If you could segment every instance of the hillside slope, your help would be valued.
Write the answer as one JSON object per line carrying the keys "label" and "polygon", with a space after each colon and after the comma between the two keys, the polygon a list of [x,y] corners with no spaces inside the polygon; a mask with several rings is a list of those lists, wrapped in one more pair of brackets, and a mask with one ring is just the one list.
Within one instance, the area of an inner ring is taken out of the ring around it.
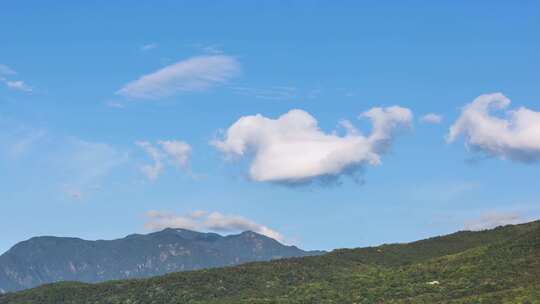
{"label": "hillside slope", "polygon": [[188,303],[196,304],[209,303],[251,304],[266,303],[540,303],[540,221],[526,224],[502,227],[490,231],[474,232],[462,232],[407,244],[386,245],[369,248],[335,251],[326,255],[246,264],[240,266],[171,274],[150,279],[115,281],[92,285],[68,282],[49,285],[17,293],[0,296],[0,304],[37,303],[45,304],[52,303]]}
{"label": "hillside slope", "polygon": [[46,283],[65,281],[97,282],[115,279],[142,278],[174,272],[235,265],[253,261],[263,261],[280,258],[311,255],[319,252],[305,252],[293,246],[286,246],[268,237],[252,232],[246,232],[235,235],[223,236],[213,233],[202,233],[180,229],[167,229],[147,235],[131,235],[122,239],[107,241],[88,241],[76,238],[54,237],[38,237],[19,243],[0,257],[0,291],[14,291],[37,286]]}

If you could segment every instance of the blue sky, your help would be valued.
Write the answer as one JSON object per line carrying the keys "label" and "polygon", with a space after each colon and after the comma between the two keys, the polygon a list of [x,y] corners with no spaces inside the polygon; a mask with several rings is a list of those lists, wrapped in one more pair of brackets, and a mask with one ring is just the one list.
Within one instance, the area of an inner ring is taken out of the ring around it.
{"label": "blue sky", "polygon": [[[229,233],[249,228],[307,249],[328,249],[407,241],[464,229],[478,229],[533,219],[540,216],[538,166],[540,152],[540,96],[537,89],[540,64],[540,5],[532,1],[455,1],[435,4],[431,1],[344,1],[337,4],[327,1],[190,2],[176,1],[95,1],[84,3],[65,1],[20,1],[0,4],[0,227],[0,253],[17,242],[36,235],[77,236],[90,239],[106,239],[173,226]],[[370,118],[380,122],[378,129]]]}

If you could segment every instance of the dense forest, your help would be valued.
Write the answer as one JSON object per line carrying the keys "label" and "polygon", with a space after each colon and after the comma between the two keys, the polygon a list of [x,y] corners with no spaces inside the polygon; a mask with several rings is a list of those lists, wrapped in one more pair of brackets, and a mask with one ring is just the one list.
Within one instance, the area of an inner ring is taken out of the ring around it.
{"label": "dense forest", "polygon": [[540,221],[476,232],[465,231],[406,244],[394,244],[358,249],[340,249],[324,255],[245,264],[240,266],[170,274],[149,279],[114,281],[96,284],[65,282],[47,285],[17,293],[0,296],[0,303],[18,304],[105,303],[165,303],[199,304],[208,303],[248,304],[267,303],[487,303],[540,303]]}

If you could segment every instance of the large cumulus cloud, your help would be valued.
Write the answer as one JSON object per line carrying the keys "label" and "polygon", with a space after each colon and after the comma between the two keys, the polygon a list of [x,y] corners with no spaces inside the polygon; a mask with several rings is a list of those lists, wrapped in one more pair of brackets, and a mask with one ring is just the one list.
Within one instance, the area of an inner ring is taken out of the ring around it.
{"label": "large cumulus cloud", "polygon": [[327,133],[319,128],[317,120],[306,111],[295,109],[288,112],[275,119],[265,117],[260,114],[242,117],[229,127],[226,131],[223,138],[213,141],[213,145],[227,156],[232,157],[252,157],[249,171],[249,175],[252,180],[262,182],[295,183],[309,182],[319,178],[336,177],[355,171],[364,165],[375,166],[381,164],[381,155],[388,150],[397,131],[401,128],[408,128],[412,121],[412,113],[409,109],[397,106],[384,108],[376,107],[361,114],[361,118],[368,118],[372,123],[373,127],[370,135],[364,135],[348,121],[343,121],[342,125],[346,130],[346,135],[340,136],[335,132]]}
{"label": "large cumulus cloud", "polygon": [[[460,116],[451,127],[447,138],[448,142],[453,142],[460,136],[464,137],[466,145],[471,149],[483,152],[491,156],[523,162],[534,162],[540,160],[540,113],[521,106],[515,110],[506,110],[512,101],[501,93],[480,95],[472,102],[464,107]],[[498,110],[502,112],[499,116],[494,112]]]}

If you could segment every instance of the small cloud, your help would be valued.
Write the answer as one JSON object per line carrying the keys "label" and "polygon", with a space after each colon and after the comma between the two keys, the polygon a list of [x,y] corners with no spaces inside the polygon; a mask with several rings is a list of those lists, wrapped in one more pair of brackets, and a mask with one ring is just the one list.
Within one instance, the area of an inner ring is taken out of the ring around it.
{"label": "small cloud", "polygon": [[32,88],[22,80],[15,80],[9,79],[11,75],[12,76],[17,75],[16,71],[12,69],[8,66],[3,64],[0,64],[0,82],[5,84],[9,89],[25,92],[31,92]]}
{"label": "small cloud", "polygon": [[108,101],[104,104],[108,107],[114,108],[121,109],[125,108],[125,106],[122,102],[116,101]]}
{"label": "small cloud", "polygon": [[482,152],[487,155],[525,163],[536,162],[540,160],[540,112],[534,111],[524,107],[506,111],[500,116],[493,115],[492,111],[502,111],[510,105],[511,101],[501,93],[480,95],[475,100],[464,107],[460,116],[450,128],[447,138],[448,143],[455,141],[460,136],[464,137],[466,146],[473,150]]}
{"label": "small cloud", "polygon": [[223,50],[217,45],[206,45],[208,46],[203,46],[202,49],[205,52],[211,54],[222,54],[223,52]]}
{"label": "small cloud", "polygon": [[179,93],[184,92],[204,91],[212,87],[224,84],[234,77],[238,75],[240,71],[240,65],[236,59],[230,56],[222,55],[210,55],[194,57],[172,64],[152,73],[142,76],[138,79],[127,84],[115,93],[125,97],[139,99],[156,99],[173,96]]}
{"label": "small cloud", "polygon": [[168,162],[180,168],[185,169],[188,167],[191,154],[191,146],[185,142],[177,140],[159,140],[156,146],[147,141],[140,141],[136,142],[136,145],[143,149],[152,160],[154,164],[141,166],[141,171],[145,174],[148,179],[152,181],[156,180],[162,173],[165,168],[165,164]]}
{"label": "small cloud", "polygon": [[477,231],[491,229],[495,228],[499,226],[519,224],[527,222],[533,219],[525,217],[519,213],[511,212],[489,212],[480,216],[479,218],[470,220],[465,223],[464,228],[466,230]]}
{"label": "small cloud", "polygon": [[140,48],[141,50],[142,51],[149,51],[155,49],[159,47],[159,44],[155,43],[149,43],[144,45]]}
{"label": "small cloud", "polygon": [[182,141],[178,141],[170,140],[168,141],[158,141],[158,143],[166,154],[168,155],[173,163],[180,167],[185,168],[188,164],[192,149],[190,145]]}
{"label": "small cloud", "polygon": [[153,163],[152,165],[143,165],[140,170],[145,174],[148,179],[152,181],[156,180],[162,172],[164,168],[163,162],[164,154],[157,148],[150,143],[146,141],[137,141],[136,145],[143,149],[148,155],[152,159]]}
{"label": "small cloud", "polygon": [[381,156],[388,151],[395,136],[400,128],[408,128],[412,122],[412,113],[409,109],[397,106],[384,108],[373,108],[363,113],[361,117],[371,120],[373,127],[372,132],[369,136],[365,136],[355,129],[350,122],[341,124],[347,129],[347,134],[340,136],[335,133],[326,133],[319,128],[317,120],[307,112],[297,109],[291,110],[276,119],[268,118],[260,114],[241,117],[227,129],[223,138],[210,143],[227,157],[250,157],[251,161],[249,173],[251,179],[260,182],[272,182],[293,185],[304,184],[316,180],[325,181],[334,180],[343,175],[352,176],[366,165],[376,166],[381,163]]}
{"label": "small cloud", "polygon": [[192,44],[188,44],[187,46],[194,49],[199,52],[201,51],[207,54],[212,54],[214,55],[219,54],[223,54],[224,52],[221,45],[217,44],[210,44],[198,43],[194,43]]}
{"label": "small cloud", "polygon": [[0,75],[15,75],[16,73],[15,71],[8,66],[3,64],[0,64]]}
{"label": "small cloud", "polygon": [[439,124],[441,123],[443,119],[442,115],[437,114],[433,113],[429,113],[421,117],[420,121],[424,123],[435,124]]}
{"label": "small cloud", "polygon": [[8,87],[9,88],[15,90],[26,92],[31,92],[32,90],[32,88],[23,81],[19,80],[15,81],[12,81],[6,80],[5,83]]}
{"label": "small cloud", "polygon": [[223,233],[235,233],[249,230],[266,236],[281,242],[286,242],[282,234],[266,226],[249,219],[236,215],[227,215],[217,212],[211,212],[199,210],[188,214],[182,215],[178,215],[171,212],[152,211],[146,212],[146,218],[145,229],[152,231],[156,231],[168,228],[179,228],[200,231],[209,231]]}

